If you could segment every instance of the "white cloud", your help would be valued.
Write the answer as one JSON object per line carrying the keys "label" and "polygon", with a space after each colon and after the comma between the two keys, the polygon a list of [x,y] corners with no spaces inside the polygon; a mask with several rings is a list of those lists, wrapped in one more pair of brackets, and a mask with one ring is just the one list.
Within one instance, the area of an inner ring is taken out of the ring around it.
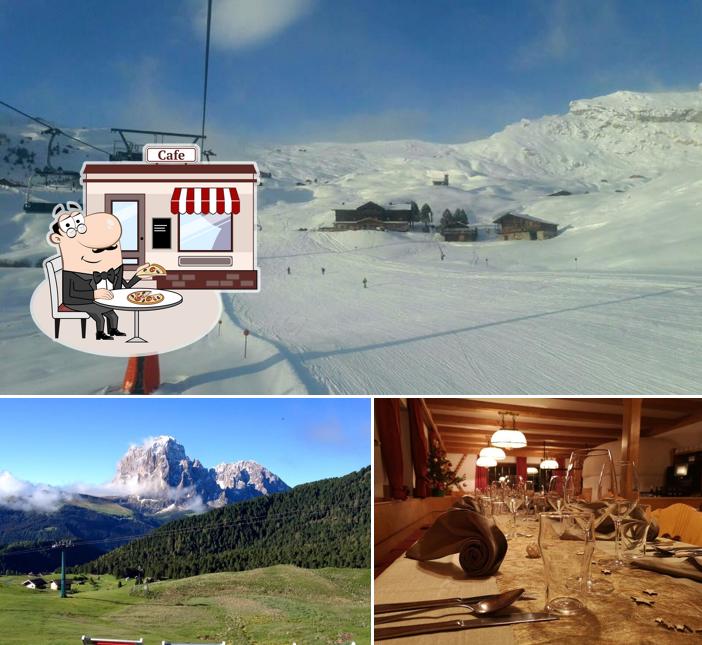
{"label": "white cloud", "polygon": [[[211,41],[214,46],[231,49],[241,49],[254,46],[271,38],[281,32],[310,11],[313,5],[313,0],[214,0],[212,10]],[[204,33],[206,22],[206,4],[199,2],[194,23],[197,33]]]}
{"label": "white cloud", "polygon": [[50,512],[58,509],[66,499],[66,494],[60,489],[44,484],[35,484],[15,478],[9,471],[0,471],[0,505],[16,510],[31,511],[43,511]]}

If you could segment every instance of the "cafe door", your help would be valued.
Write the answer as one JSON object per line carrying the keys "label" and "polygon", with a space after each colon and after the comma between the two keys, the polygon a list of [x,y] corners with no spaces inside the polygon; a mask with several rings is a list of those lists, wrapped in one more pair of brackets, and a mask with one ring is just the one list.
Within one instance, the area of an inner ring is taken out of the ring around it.
{"label": "cafe door", "polygon": [[145,262],[145,196],[141,194],[106,194],[105,199],[105,205],[106,211],[115,215],[120,221],[122,228],[121,243],[123,263],[129,265],[142,266]]}

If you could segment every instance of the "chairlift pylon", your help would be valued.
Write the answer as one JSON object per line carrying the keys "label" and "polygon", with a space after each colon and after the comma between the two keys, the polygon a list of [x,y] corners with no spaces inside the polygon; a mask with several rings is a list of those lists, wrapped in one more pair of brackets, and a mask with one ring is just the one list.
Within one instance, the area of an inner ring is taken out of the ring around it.
{"label": "chairlift pylon", "polygon": [[[142,144],[138,144],[131,141],[125,136],[125,133],[134,134],[143,134],[153,136],[153,143],[164,143],[165,137],[172,138],[179,138],[192,139],[191,143],[199,144],[204,149],[205,136],[198,134],[136,129],[118,128],[111,128],[111,132],[117,133],[122,141],[123,149],[118,149],[119,142],[115,141],[113,145],[113,151],[109,157],[110,161],[125,161],[140,162],[143,160],[142,155]],[[209,160],[210,156],[215,156],[215,153],[210,150],[202,150],[202,154]]]}

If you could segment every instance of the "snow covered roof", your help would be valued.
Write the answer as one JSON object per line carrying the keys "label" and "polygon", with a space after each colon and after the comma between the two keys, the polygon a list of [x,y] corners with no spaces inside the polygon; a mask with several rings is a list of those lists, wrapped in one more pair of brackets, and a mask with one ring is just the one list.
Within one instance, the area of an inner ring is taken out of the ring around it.
{"label": "snow covered roof", "polygon": [[411,203],[390,203],[386,208],[386,210],[394,211],[398,210],[407,211],[412,209]]}

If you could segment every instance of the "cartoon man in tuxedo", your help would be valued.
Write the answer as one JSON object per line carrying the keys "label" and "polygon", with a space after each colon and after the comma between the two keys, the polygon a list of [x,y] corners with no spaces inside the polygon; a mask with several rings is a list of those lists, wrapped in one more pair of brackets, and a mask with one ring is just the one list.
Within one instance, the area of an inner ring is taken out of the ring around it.
{"label": "cartoon man in tuxedo", "polygon": [[[49,242],[58,247],[62,260],[62,303],[73,310],[87,312],[96,324],[96,340],[112,340],[116,336],[126,336],[118,328],[118,317],[115,311],[108,306],[95,302],[96,299],[111,300],[115,289],[130,288],[141,279],[135,274],[129,281],[124,280],[120,241],[122,229],[119,219],[111,213],[100,212],[84,215],[77,203],[69,201],[65,208],[61,203],[54,208],[54,219],[48,237]],[[105,318],[107,322],[107,333],[105,333]],[[139,266],[137,273],[144,268]]]}

